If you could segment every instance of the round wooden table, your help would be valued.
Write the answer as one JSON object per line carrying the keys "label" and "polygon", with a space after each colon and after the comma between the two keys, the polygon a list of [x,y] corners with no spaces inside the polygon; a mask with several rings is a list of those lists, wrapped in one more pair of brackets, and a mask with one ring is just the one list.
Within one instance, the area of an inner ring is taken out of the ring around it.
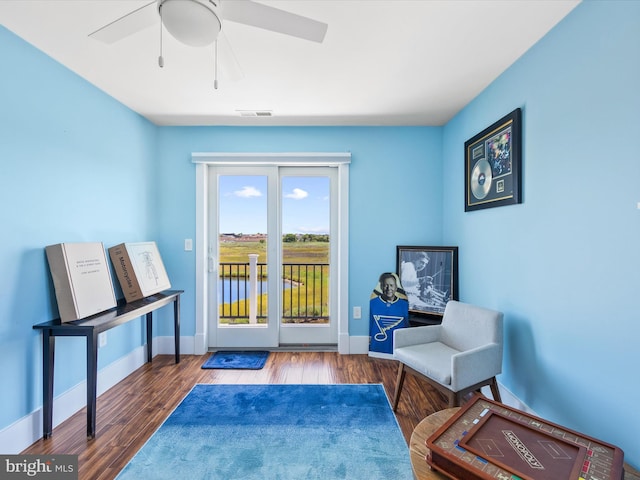
{"label": "round wooden table", "polygon": [[415,428],[410,439],[410,457],[414,474],[417,480],[429,480],[434,479],[438,480],[447,479],[447,477],[430,468],[426,460],[429,450],[426,445],[426,441],[432,434],[458,411],[459,407],[443,409],[431,415],[422,420]]}
{"label": "round wooden table", "polygon": [[[447,477],[431,469],[426,460],[429,450],[426,446],[426,441],[432,434],[458,411],[459,407],[443,409],[425,418],[417,425],[412,433],[410,440],[410,458],[414,474],[417,480],[447,480]],[[625,471],[624,480],[640,480],[640,473],[627,464],[624,465]]]}

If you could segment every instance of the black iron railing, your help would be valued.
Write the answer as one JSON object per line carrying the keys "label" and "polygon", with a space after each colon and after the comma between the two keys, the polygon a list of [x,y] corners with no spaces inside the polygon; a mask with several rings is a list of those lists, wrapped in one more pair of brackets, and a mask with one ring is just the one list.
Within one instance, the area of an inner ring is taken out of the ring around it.
{"label": "black iron railing", "polygon": [[[282,323],[326,323],[329,319],[329,295],[328,291],[329,279],[329,264],[282,264]],[[250,263],[219,263],[219,292],[220,320],[227,323],[245,323],[249,316],[250,280]],[[259,323],[264,323],[267,316],[268,297],[267,286],[267,265],[257,263],[257,319]]]}

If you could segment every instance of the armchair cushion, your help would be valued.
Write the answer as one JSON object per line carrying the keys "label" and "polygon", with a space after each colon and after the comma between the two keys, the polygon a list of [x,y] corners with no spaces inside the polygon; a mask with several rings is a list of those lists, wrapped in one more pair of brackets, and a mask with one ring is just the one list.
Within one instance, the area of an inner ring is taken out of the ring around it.
{"label": "armchair cushion", "polygon": [[460,352],[440,342],[433,342],[431,343],[413,345],[396,349],[394,352],[394,358],[420,373],[429,377],[444,385],[450,385],[452,378],[452,358]]}

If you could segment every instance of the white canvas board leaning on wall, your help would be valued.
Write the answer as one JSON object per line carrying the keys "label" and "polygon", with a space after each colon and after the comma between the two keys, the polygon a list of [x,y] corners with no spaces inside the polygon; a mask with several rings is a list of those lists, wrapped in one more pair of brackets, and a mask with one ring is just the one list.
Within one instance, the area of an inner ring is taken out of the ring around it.
{"label": "white canvas board leaning on wall", "polygon": [[103,242],[81,242],[79,243],[64,243],[47,246],[45,250],[53,281],[61,322],[68,322],[84,318],[104,311],[116,306],[116,300]]}

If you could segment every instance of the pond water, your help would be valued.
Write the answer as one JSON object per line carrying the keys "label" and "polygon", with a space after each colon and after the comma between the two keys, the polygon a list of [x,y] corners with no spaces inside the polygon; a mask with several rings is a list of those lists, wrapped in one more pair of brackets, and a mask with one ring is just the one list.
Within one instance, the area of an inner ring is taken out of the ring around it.
{"label": "pond water", "polygon": [[[245,281],[244,279],[232,278],[226,278],[218,281],[218,297],[220,303],[232,303],[236,301],[245,299],[249,294],[249,287],[250,289],[249,281]],[[257,287],[259,296],[264,293],[267,293],[267,281],[259,281]],[[284,288],[290,288],[291,286],[289,282],[287,282]],[[224,295],[223,292],[223,286],[224,288]],[[246,285],[246,291],[245,288],[245,283]]]}

